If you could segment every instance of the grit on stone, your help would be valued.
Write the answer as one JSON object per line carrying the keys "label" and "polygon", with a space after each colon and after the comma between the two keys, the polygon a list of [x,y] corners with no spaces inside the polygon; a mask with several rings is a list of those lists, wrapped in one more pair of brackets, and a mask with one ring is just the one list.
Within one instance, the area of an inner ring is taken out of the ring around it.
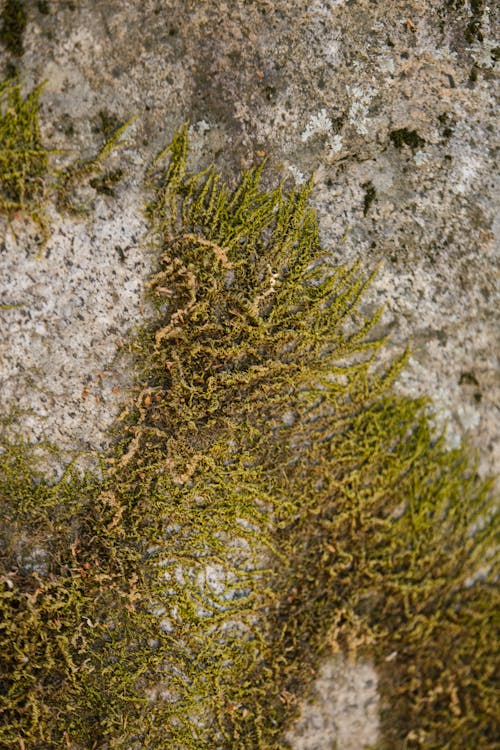
{"label": "grit on stone", "polygon": [[[410,340],[413,354],[398,387],[407,395],[430,394],[452,442],[467,437],[479,449],[481,473],[494,469],[500,450],[497,430],[500,388],[498,373],[498,256],[495,245],[495,133],[497,30],[493,4],[483,4],[476,18],[468,2],[337,0],[205,0],[143,0],[88,0],[59,2],[29,3],[21,58],[0,49],[1,72],[16,64],[27,88],[46,79],[40,112],[45,145],[90,155],[102,144],[102,124],[138,116],[119,155],[127,174],[113,197],[87,191],[88,213],[82,216],[59,216],[49,205],[51,236],[43,255],[37,255],[34,227],[22,216],[2,225],[0,244],[1,408],[28,410],[18,421],[28,438],[48,437],[65,449],[102,447],[132,378],[117,353],[120,341],[141,320],[144,283],[152,263],[145,236],[143,177],[148,163],[183,121],[190,119],[194,167],[214,161],[229,178],[267,154],[278,176],[301,182],[314,172],[313,203],[317,209],[323,241],[339,262],[361,259],[369,269],[381,266],[366,303],[367,309],[386,305],[380,331],[392,334],[388,354],[399,352]],[[367,663],[346,667],[343,676],[328,662],[319,676],[315,694],[290,739],[297,748],[360,748],[376,737],[376,677],[366,677]]]}

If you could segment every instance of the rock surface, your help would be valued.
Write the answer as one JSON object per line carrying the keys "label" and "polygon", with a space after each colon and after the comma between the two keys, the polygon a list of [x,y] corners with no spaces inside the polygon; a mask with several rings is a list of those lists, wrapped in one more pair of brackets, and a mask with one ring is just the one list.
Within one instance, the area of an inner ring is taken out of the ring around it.
{"label": "rock surface", "polygon": [[[481,472],[494,470],[500,451],[497,431],[500,389],[498,373],[498,256],[495,251],[495,63],[498,58],[494,6],[485,2],[406,0],[216,0],[143,0],[83,0],[79,2],[25,2],[27,17],[20,56],[0,43],[0,65],[4,75],[16,65],[27,88],[45,79],[41,113],[44,143],[50,148],[95,153],[109,124],[137,116],[117,159],[127,173],[112,197],[88,191],[89,212],[82,216],[60,216],[50,207],[51,236],[43,256],[37,256],[35,229],[22,215],[3,225],[0,237],[0,402],[3,413],[14,405],[31,412],[20,419],[24,433],[31,438],[46,436],[68,449],[103,446],[131,377],[116,360],[120,340],[140,320],[143,288],[152,262],[145,235],[143,177],[146,166],[184,120],[190,120],[194,166],[215,162],[230,177],[267,155],[278,177],[300,182],[314,172],[313,204],[317,208],[322,238],[339,262],[361,259],[369,269],[381,264],[366,306],[386,305],[381,329],[391,333],[390,351],[397,352],[410,340],[412,357],[398,387],[407,394],[430,394],[453,443],[466,435],[479,450]],[[366,664],[340,669],[327,664],[317,683],[317,699],[304,707],[305,715],[290,736],[295,748],[359,748],[376,738],[375,679]]]}

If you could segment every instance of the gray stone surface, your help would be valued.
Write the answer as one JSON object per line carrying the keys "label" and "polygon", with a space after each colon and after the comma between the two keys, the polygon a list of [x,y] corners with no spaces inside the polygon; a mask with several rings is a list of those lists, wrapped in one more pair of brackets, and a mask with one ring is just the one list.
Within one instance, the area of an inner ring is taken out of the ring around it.
{"label": "gray stone surface", "polygon": [[[50,1],[29,3],[23,56],[16,60],[0,47],[0,67],[17,64],[27,87],[47,79],[42,101],[43,136],[47,146],[91,153],[101,144],[103,119],[137,117],[124,149],[117,157],[128,173],[112,198],[89,191],[89,214],[78,217],[57,215],[50,207],[52,235],[43,257],[36,257],[35,230],[21,215],[2,225],[0,240],[0,401],[3,412],[13,404],[31,411],[20,422],[26,435],[35,438],[45,435],[67,449],[102,446],[131,377],[116,353],[121,339],[140,318],[143,284],[151,264],[141,209],[144,199],[141,187],[145,166],[183,120],[190,120],[195,166],[214,160],[229,177],[268,154],[276,176],[302,181],[314,170],[313,202],[317,209],[323,239],[339,262],[361,258],[369,269],[381,265],[366,306],[386,305],[381,329],[391,333],[390,351],[399,352],[409,339],[413,355],[398,387],[408,394],[430,394],[453,443],[465,436],[479,449],[481,472],[494,470],[500,451],[497,428],[500,388],[498,373],[498,255],[495,251],[495,123],[497,43],[493,3],[475,3],[476,16],[466,0],[384,0],[238,0]],[[341,682],[327,665],[316,688],[323,697],[331,689],[336,718],[328,717],[327,698],[306,705],[296,747],[319,748],[360,748],[376,731],[377,719],[362,676]],[[354,685],[365,723],[359,732],[357,721],[335,730],[346,684]],[[307,732],[315,723],[326,728],[309,742]]]}
{"label": "gray stone surface", "polygon": [[325,660],[315,681],[314,690],[309,702],[305,704],[302,715],[294,729],[288,733],[286,738],[294,750],[351,750],[370,746],[378,740],[378,713],[377,676],[372,665],[364,662],[353,663],[337,657]]}

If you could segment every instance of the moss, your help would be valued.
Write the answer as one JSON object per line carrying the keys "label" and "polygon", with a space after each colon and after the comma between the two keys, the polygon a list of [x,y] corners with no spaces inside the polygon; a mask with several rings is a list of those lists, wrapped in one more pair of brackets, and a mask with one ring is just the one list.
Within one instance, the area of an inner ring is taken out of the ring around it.
{"label": "moss", "polygon": [[44,181],[48,172],[48,152],[43,146],[41,139],[38,115],[41,86],[37,87],[27,96],[23,98],[20,85],[17,79],[10,79],[0,84],[0,210],[11,212],[30,207],[34,209],[42,202],[44,191]]}
{"label": "moss", "polygon": [[15,76],[0,83],[0,212],[10,217],[21,210],[31,217],[40,226],[43,244],[50,234],[45,209],[46,202],[51,196],[60,210],[83,210],[75,201],[75,187],[94,182],[95,190],[110,194],[123,175],[123,169],[106,170],[106,162],[111,153],[117,148],[124,133],[133,120],[106,131],[106,139],[97,153],[86,159],[79,158],[61,168],[54,167],[51,159],[57,152],[48,150],[43,144],[40,131],[39,116],[40,97],[43,85],[37,87],[24,97],[19,79]]}
{"label": "moss", "polygon": [[115,114],[111,113],[103,109],[98,112],[98,123],[95,129],[96,132],[102,132],[104,136],[108,136],[112,134],[120,125],[119,118]]}
{"label": "moss", "polygon": [[[310,184],[287,193],[279,186],[266,192],[261,186],[262,166],[245,173],[236,187],[226,185],[213,169],[194,175],[187,169],[187,129],[182,129],[149,174],[153,196],[147,210],[159,264],[147,287],[156,312],[129,344],[137,363],[137,392],[116,423],[113,447],[102,457],[99,477],[81,476],[69,467],[62,479],[50,484],[34,466],[35,452],[5,439],[0,461],[3,596],[0,659],[4,677],[0,746],[7,748],[132,748],[277,750],[311,686],[321,658],[335,650],[353,648],[376,659],[384,695],[382,748],[494,748],[497,736],[498,696],[492,643],[497,641],[498,519],[489,486],[479,480],[465,449],[449,451],[429,427],[425,401],[399,398],[391,388],[405,357],[384,367],[377,362],[384,343],[371,334],[380,314],[365,319],[358,308],[371,278],[358,266],[334,266],[319,242],[316,216],[308,204]],[[40,550],[35,561],[24,550]]]}
{"label": "moss", "polygon": [[0,40],[11,54],[17,57],[22,56],[24,51],[23,46],[23,38],[24,32],[27,22],[27,17],[25,7],[25,3],[20,0],[5,0],[4,6],[1,15]]}
{"label": "moss", "polygon": [[485,0],[471,0],[470,7],[471,5],[471,18],[465,32],[466,39],[470,42],[477,40],[481,43],[483,40],[483,35],[481,29],[483,16],[484,14],[486,5]]}
{"label": "moss", "polygon": [[106,133],[106,139],[100,149],[90,157],[77,159],[66,167],[56,172],[55,190],[56,204],[59,210],[67,210],[75,212],[85,212],[88,208],[84,205],[79,205],[75,198],[75,189],[80,186],[88,184],[99,192],[112,195],[117,184],[122,178],[124,174],[124,169],[120,168],[106,170],[106,162],[109,156],[123,143],[122,138],[135,118],[132,118]]}
{"label": "moss", "polygon": [[120,182],[124,175],[124,170],[120,168],[113,170],[106,171],[102,176],[90,179],[89,184],[99,193],[112,196],[114,193],[114,189],[118,182]]}

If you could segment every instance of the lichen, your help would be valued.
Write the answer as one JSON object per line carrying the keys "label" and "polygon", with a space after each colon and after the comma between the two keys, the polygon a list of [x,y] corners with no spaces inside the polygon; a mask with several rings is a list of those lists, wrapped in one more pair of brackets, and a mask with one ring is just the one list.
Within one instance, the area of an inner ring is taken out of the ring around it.
{"label": "lichen", "polygon": [[[425,401],[399,397],[392,387],[406,355],[383,367],[378,356],[385,342],[372,334],[380,313],[366,319],[359,307],[371,278],[358,266],[336,266],[319,242],[316,217],[308,202],[311,182],[288,193],[281,187],[262,189],[262,165],[243,174],[237,187],[227,186],[213,168],[194,175],[187,168],[187,128],[183,128],[156,162],[148,176],[153,196],[147,210],[159,262],[147,290],[156,312],[129,343],[137,364],[136,396],[117,419],[112,447],[101,458],[99,476],[81,475],[70,467],[58,482],[49,482],[36,468],[34,450],[5,440],[0,462],[3,600],[0,633],[2,675],[0,745],[6,748],[138,748],[276,750],[282,747],[323,658],[343,649],[374,658],[381,675],[383,748],[494,748],[497,738],[498,696],[492,643],[497,641],[498,518],[489,484],[479,480],[466,448],[450,451],[430,428]],[[25,564],[26,540],[42,554],[43,565]]]}

